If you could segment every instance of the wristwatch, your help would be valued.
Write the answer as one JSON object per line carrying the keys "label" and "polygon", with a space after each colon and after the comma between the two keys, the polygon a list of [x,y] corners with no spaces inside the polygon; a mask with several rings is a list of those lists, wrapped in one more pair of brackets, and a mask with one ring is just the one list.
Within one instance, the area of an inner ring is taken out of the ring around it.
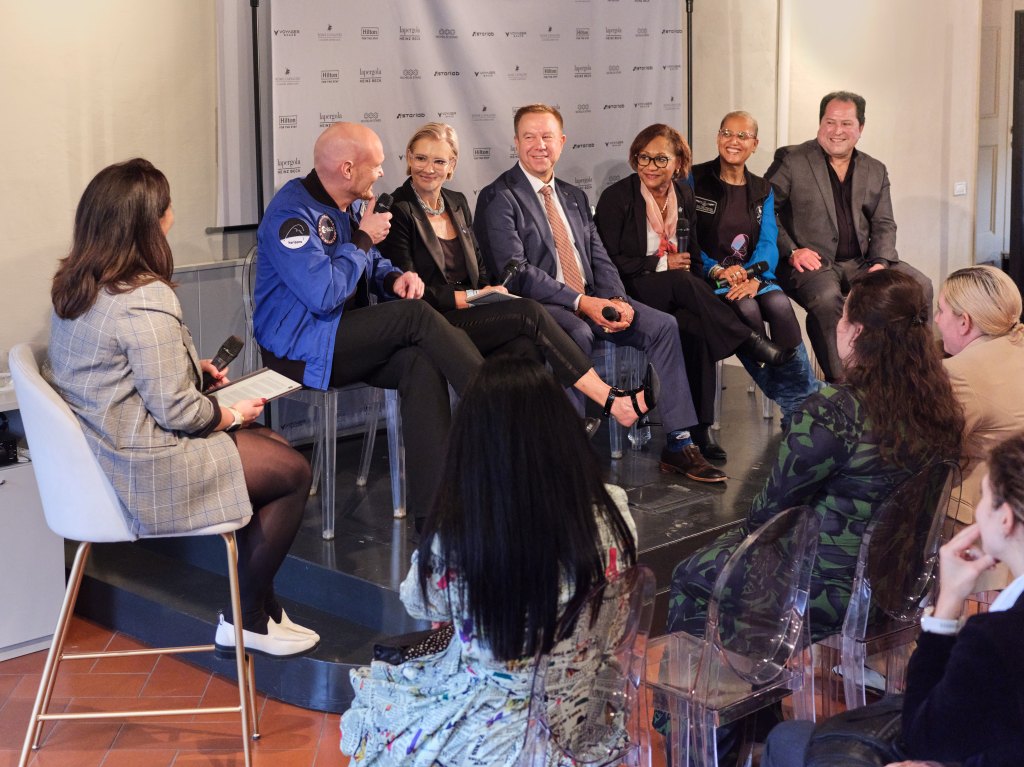
{"label": "wristwatch", "polygon": [[233,422],[224,429],[225,432],[233,432],[240,428],[244,422],[244,418],[240,411],[232,407],[225,408],[233,415]]}

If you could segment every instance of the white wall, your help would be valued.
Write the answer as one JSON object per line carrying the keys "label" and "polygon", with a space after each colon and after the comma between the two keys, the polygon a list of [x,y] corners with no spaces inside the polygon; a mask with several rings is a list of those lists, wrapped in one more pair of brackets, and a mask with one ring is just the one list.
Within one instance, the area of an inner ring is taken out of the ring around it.
{"label": "white wall", "polygon": [[69,246],[75,206],[88,180],[103,166],[135,156],[144,156],[168,174],[177,221],[169,237],[178,265],[221,259],[235,244],[230,236],[205,234],[216,218],[216,79],[214,5],[210,0],[173,0],[169,2],[140,2],[136,0],[96,0],[84,4],[57,0],[0,0],[0,12],[5,32],[0,51],[0,97],[4,116],[0,123],[0,141],[4,158],[0,191],[0,349],[22,340],[44,340],[48,331],[49,284],[59,258],[64,256]]}

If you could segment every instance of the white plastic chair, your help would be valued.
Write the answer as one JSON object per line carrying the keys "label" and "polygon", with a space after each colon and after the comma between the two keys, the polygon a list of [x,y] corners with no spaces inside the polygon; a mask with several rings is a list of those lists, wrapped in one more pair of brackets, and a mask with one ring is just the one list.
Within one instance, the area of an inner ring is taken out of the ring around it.
{"label": "white plastic chair", "polygon": [[727,561],[716,579],[710,598],[704,639],[680,631],[648,642],[646,683],[653,691],[654,708],[671,713],[672,764],[717,767],[717,728],[742,718],[791,694],[797,718],[814,720],[813,675],[796,650],[810,647],[806,615],[809,598],[809,582],[817,547],[820,520],[811,508],[803,505],[780,512],[746,538]]}
{"label": "white plastic chair", "polygon": [[122,505],[89,446],[77,418],[53,388],[41,376],[40,369],[46,355],[44,347],[22,343],[10,351],[10,366],[46,520],[52,531],[65,538],[80,541],[31,714],[18,767],[26,766],[32,751],[39,748],[43,725],[46,721],[165,716],[190,716],[200,713],[239,713],[245,766],[251,767],[251,738],[258,738],[252,658],[244,650],[241,620],[235,623],[236,665],[239,705],[150,711],[123,711],[68,713],[48,712],[59,665],[66,660],[214,651],[214,644],[142,650],[75,653],[64,653],[65,641],[92,543],[136,541],[139,537],[178,537],[219,534],[225,541],[233,615],[241,615],[237,568],[236,530],[248,524],[246,519],[214,525],[178,535],[138,536],[130,531]]}
{"label": "white plastic chair", "polygon": [[553,764],[600,765],[638,765],[650,755],[646,698],[643,688],[644,651],[654,607],[655,581],[652,571],[638,564],[591,591],[578,609],[560,619],[557,636],[563,637],[549,654],[540,654],[535,662],[528,729],[518,767],[548,767]]}
{"label": "white plastic chair", "polygon": [[[310,493],[320,492],[322,523],[322,538],[329,540],[335,537],[335,499],[338,396],[340,391],[357,388],[368,388],[371,393],[367,411],[361,460],[356,479],[356,486],[364,487],[367,483],[372,452],[375,444],[383,391],[388,438],[390,476],[394,518],[399,519],[406,517],[404,445],[401,436],[401,426],[398,391],[391,389],[382,390],[362,384],[323,390],[305,388],[289,394],[287,398],[302,402],[316,411],[316,417],[311,419],[314,429],[313,480]],[[257,261],[257,249],[254,245],[246,255],[243,265],[242,284],[247,337],[245,350],[247,371],[255,370],[260,364],[258,347],[253,330],[254,295]]]}

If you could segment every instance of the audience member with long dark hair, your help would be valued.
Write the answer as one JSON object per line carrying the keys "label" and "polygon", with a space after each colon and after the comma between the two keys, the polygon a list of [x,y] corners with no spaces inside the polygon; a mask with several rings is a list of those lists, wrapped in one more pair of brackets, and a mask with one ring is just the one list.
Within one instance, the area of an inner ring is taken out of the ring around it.
{"label": "audience member with long dark hair", "polygon": [[[1024,616],[1024,464],[1024,434],[1019,433],[992,448],[983,477],[974,523],[959,532],[940,549],[938,597],[930,614],[922,618],[920,639],[909,664],[902,710],[902,731],[893,751],[916,761],[891,763],[889,767],[939,767],[942,763],[971,767],[1017,767],[1024,753]],[[763,767],[802,767],[816,750],[811,740],[815,724],[808,722],[785,722],[770,733],[762,762]],[[990,606],[988,612],[963,620],[964,599],[977,590],[978,582],[998,561],[1007,565],[1014,579]],[[833,738],[828,751],[839,758],[845,747]],[[871,707],[859,709],[861,721],[870,721]],[[862,749],[862,740],[848,743]]]}
{"label": "audience member with long dark hair", "polygon": [[813,637],[820,638],[840,630],[849,599],[861,538],[876,508],[902,481],[931,462],[958,456],[963,426],[962,409],[953,394],[928,323],[928,308],[921,287],[911,278],[892,269],[868,273],[855,282],[847,299],[836,337],[844,368],[845,385],[827,385],[799,407],[785,436],[764,489],[756,497],[744,523],[678,565],[672,577],[668,630],[702,634],[710,591],[722,563],[745,536],[775,514],[790,507],[807,504],[816,509],[822,520],[816,563],[811,577],[809,617]]}
{"label": "audience member with long dark hair", "polygon": [[[580,603],[591,588],[636,562],[635,533],[623,490],[602,483],[600,466],[588,443],[571,404],[552,376],[532,360],[501,355],[487,360],[463,396],[453,424],[440,489],[400,596],[414,618],[454,623],[454,636],[443,651],[396,665],[379,662],[351,673],[356,699],[341,721],[341,749],[358,764],[427,766],[447,764],[475,767],[516,764],[525,736],[534,653],[553,649],[552,663],[568,664],[573,649],[555,647],[555,627],[560,616]],[[584,701],[565,699],[563,706],[584,705]]]}
{"label": "audience member with long dark hair", "polygon": [[[166,235],[174,220],[167,178],[146,160],[136,159],[104,168],[88,185],[77,207],[72,248],[55,275],[51,292],[54,309],[46,375],[79,418],[86,436],[123,505],[133,531],[140,534],[181,533],[222,522],[252,517],[237,533],[245,648],[281,657],[310,650],[320,638],[312,630],[293,624],[274,595],[273,579],[298,530],[310,485],[309,463],[276,434],[253,423],[263,410],[264,401],[248,399],[223,404],[200,388],[204,372],[222,385],[228,379],[207,360],[199,360],[172,286],[173,259]],[[218,647],[234,648],[233,625],[222,618],[215,634]]]}

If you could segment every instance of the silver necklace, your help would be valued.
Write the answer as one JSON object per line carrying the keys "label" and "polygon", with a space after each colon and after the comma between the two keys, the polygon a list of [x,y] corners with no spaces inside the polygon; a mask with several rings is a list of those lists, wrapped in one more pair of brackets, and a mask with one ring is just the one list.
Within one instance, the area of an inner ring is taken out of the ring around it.
{"label": "silver necklace", "polygon": [[439,207],[436,209],[432,208],[417,194],[417,199],[426,213],[433,216],[441,216],[445,211],[445,204],[443,196],[439,196]]}

